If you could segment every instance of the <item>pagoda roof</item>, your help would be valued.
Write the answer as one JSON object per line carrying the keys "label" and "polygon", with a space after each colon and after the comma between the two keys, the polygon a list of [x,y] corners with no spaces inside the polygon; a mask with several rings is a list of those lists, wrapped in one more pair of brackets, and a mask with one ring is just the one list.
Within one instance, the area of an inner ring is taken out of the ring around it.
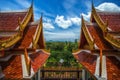
{"label": "pagoda roof", "polygon": [[88,29],[90,34],[94,40],[94,42],[97,46],[99,49],[104,49],[102,50],[107,49],[112,49],[112,45],[111,47],[107,41],[106,41],[102,35],[103,35],[101,31],[99,29],[97,24],[92,24],[94,25],[86,25]]}
{"label": "pagoda roof", "polygon": [[105,11],[98,9],[96,9],[97,12],[102,13],[113,14],[120,14],[120,11],[115,12],[117,11]]}
{"label": "pagoda roof", "polygon": [[110,43],[110,45],[112,45],[116,47],[116,48],[120,48],[120,34],[119,36],[120,30],[120,22],[119,24],[120,20],[120,12],[113,12],[99,11],[101,10],[98,11],[95,9],[93,5],[92,4],[92,9],[91,22],[98,24],[99,30],[101,30],[102,34],[102,35],[106,41]]}
{"label": "pagoda roof", "polygon": [[20,20],[21,23],[27,14],[28,12],[28,10],[23,10],[25,11],[10,11],[6,12],[8,11],[4,12],[0,12],[0,30],[14,30],[18,29],[19,24],[18,21]]}
{"label": "pagoda roof", "polygon": [[14,10],[4,11],[0,11],[0,13],[15,13],[26,12],[29,10],[27,9],[23,10]]}
{"label": "pagoda roof", "polygon": [[91,74],[91,75],[95,77],[94,75],[95,73],[96,63],[97,59],[97,55],[92,55],[91,52],[86,50],[87,51],[79,51],[75,53],[73,53],[73,56],[78,60],[80,64],[82,64],[85,69],[87,69],[87,72],[88,70]]}
{"label": "pagoda roof", "polygon": [[37,72],[40,67],[44,64],[49,56],[49,53],[47,53],[43,50],[41,50],[35,53],[31,54],[30,55],[31,61],[34,72]]}
{"label": "pagoda roof", "polygon": [[[84,50],[80,50],[82,51],[78,51],[74,53],[73,52],[73,56],[78,60],[80,64],[82,64],[85,69],[91,73],[91,75],[95,76],[96,78],[100,78],[97,76],[100,76],[96,73],[100,70],[98,70],[99,68],[98,69],[99,59],[98,60],[99,56],[98,54],[91,53],[90,51]],[[120,76],[120,61],[118,56],[114,55],[115,56],[111,55],[106,55],[104,53],[103,57],[104,55],[104,59],[101,61],[103,62],[102,65],[103,66],[105,67],[102,67],[102,74],[101,74],[105,79],[105,76],[107,80],[111,80],[114,79],[119,80]],[[107,53],[109,54],[109,52]]]}
{"label": "pagoda roof", "polygon": [[[120,61],[119,46],[116,48],[112,46],[115,45],[117,47],[116,43],[117,44],[119,45],[119,44],[120,36],[119,37],[120,29],[120,12],[108,12],[97,10],[95,9],[93,5],[92,4],[92,9],[91,22],[84,21],[83,16],[82,19],[82,36],[84,36],[86,41],[88,42],[89,47],[94,46],[94,48],[90,48],[86,47],[83,49],[82,48],[78,51],[73,53],[74,57],[82,64],[84,68],[88,71],[94,76],[98,79],[103,79],[110,80],[114,79],[118,80],[120,77]],[[82,37],[81,37],[80,41],[81,42],[82,41]],[[117,42],[118,40],[118,44]]]}
{"label": "pagoda roof", "polygon": [[[29,47],[33,40],[33,36],[35,36],[35,33],[37,29],[38,25],[39,24],[35,25],[37,24],[33,25],[28,25],[25,30],[23,34],[23,36],[21,40],[20,39],[20,43],[19,41],[16,45],[15,43],[15,48],[27,48]],[[18,47],[16,47],[16,46],[17,46]]]}
{"label": "pagoda roof", "polygon": [[6,40],[10,38],[12,36],[2,36],[1,38],[0,36],[0,41]]}
{"label": "pagoda roof", "polygon": [[107,67],[106,65],[107,69],[107,74],[108,80],[114,79],[119,80],[120,76],[120,61],[114,56],[106,56],[106,63]]}
{"label": "pagoda roof", "polygon": [[4,74],[6,79],[21,79],[22,77],[22,70],[21,66],[22,66],[21,60],[21,56],[19,55],[14,56],[16,55],[13,56],[10,58],[11,59],[5,62],[0,62],[0,64],[2,68],[2,70]]}
{"label": "pagoda roof", "polygon": [[98,11],[97,9],[97,13],[103,21],[105,23],[107,23],[107,27],[110,28],[108,30],[115,32],[120,32],[120,12],[112,12],[108,11],[110,12],[106,11]]}
{"label": "pagoda roof", "polygon": [[[22,59],[21,55],[12,55],[10,59],[7,61],[2,62],[4,61],[1,62],[0,60],[0,66],[1,64],[3,74],[5,75],[5,79],[16,79],[23,80],[24,79],[23,75],[23,71],[22,68],[23,70],[22,65]],[[38,70],[45,62],[49,56],[49,53],[48,53],[43,50],[38,50],[40,51],[37,51],[31,54],[30,54],[29,58],[30,56],[31,66],[32,70],[33,68],[33,70],[35,74]]]}
{"label": "pagoda roof", "polygon": [[[36,73],[39,69],[45,62],[49,56],[49,51],[46,51],[45,48],[43,33],[42,16],[39,21],[34,22],[33,15],[34,17],[33,10],[33,1],[29,9],[25,10],[17,11],[1,11],[0,14],[0,51],[0,79],[2,78],[6,79],[10,79],[14,80],[18,79],[20,80],[27,79],[27,80],[32,78]],[[2,77],[1,75],[2,73]]]}
{"label": "pagoda roof", "polygon": [[[105,40],[103,35],[104,35],[100,29],[99,28],[97,24],[95,23],[90,22],[86,21],[83,21],[83,23],[84,25],[82,26],[86,28],[88,33],[90,34],[86,36],[92,36],[90,37],[93,39],[94,45],[94,49],[100,49],[104,50],[109,49],[113,49],[113,47]],[[83,28],[82,30],[84,30]],[[85,37],[87,38],[89,37]]]}

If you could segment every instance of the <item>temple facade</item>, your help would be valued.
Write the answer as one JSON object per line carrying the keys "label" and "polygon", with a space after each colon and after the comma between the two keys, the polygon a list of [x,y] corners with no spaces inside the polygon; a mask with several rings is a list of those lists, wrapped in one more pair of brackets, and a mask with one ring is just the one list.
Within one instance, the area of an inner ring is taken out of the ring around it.
{"label": "temple facade", "polygon": [[0,80],[40,80],[40,68],[45,62],[49,56],[49,50],[46,50],[45,47],[45,43],[43,33],[42,16],[38,22],[34,22],[33,4],[30,5],[29,9],[17,11],[6,11],[8,12],[1,11],[0,14]]}
{"label": "temple facade", "polygon": [[[94,5],[92,3],[92,9],[91,13],[90,22],[84,20],[82,16],[81,29],[81,34],[79,44],[79,48],[78,50],[73,52],[74,57],[78,60],[79,63],[83,65],[84,69],[82,70],[84,71],[83,76],[83,80],[87,80],[91,77],[95,80],[119,80],[120,78],[120,12],[108,12],[95,9]],[[89,76],[90,75],[92,76]]]}

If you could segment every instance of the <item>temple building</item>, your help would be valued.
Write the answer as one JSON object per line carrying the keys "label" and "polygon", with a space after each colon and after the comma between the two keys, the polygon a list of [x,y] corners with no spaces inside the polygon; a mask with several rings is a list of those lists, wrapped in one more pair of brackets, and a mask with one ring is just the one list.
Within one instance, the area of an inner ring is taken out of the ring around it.
{"label": "temple building", "polygon": [[40,80],[40,69],[41,67],[45,62],[49,56],[49,50],[46,50],[45,47],[45,43],[43,35],[43,30],[42,19],[42,15],[39,21],[37,22],[34,21],[33,2],[29,8],[29,9],[17,11],[1,11],[0,14],[0,80]]}
{"label": "temple building", "polygon": [[[84,20],[82,16],[81,33],[79,44],[79,48],[78,50],[73,52],[74,57],[76,58],[79,63],[83,65],[84,69],[83,70],[83,80],[87,80],[91,77],[95,80],[119,80],[120,78],[120,12],[111,12],[103,11],[96,9],[95,8],[93,4],[92,5],[92,9],[91,13],[90,22]],[[91,76],[88,75],[90,74]]]}

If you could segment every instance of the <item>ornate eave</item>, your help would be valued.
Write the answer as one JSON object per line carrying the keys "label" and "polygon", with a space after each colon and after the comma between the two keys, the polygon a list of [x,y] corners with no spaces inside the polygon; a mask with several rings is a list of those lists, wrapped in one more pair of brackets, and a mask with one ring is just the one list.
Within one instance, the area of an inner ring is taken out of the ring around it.
{"label": "ornate eave", "polygon": [[45,49],[45,43],[43,35],[43,29],[42,18],[41,16],[40,21],[38,25],[38,27],[35,34],[36,34],[34,38],[33,39],[33,48],[38,48],[38,44],[40,49]]}
{"label": "ornate eave", "polygon": [[28,12],[22,21],[21,23],[20,20],[18,20],[19,28],[18,32],[14,35],[8,39],[3,41],[1,41],[0,46],[0,50],[3,50],[12,46],[19,41],[22,37],[24,30],[31,19],[31,18],[33,14],[33,7],[32,6],[34,5],[31,5],[28,11]]}
{"label": "ornate eave", "polygon": [[108,23],[105,23],[100,17],[97,13],[96,8],[95,10],[94,5],[92,5],[92,15],[99,26],[101,30],[102,30],[104,35],[103,35],[106,40],[107,41],[114,46],[118,48],[120,48],[120,40],[115,38],[114,37],[114,36],[109,33],[107,29],[108,24],[107,26]]}
{"label": "ornate eave", "polygon": [[82,18],[82,29],[85,36],[85,38],[86,38],[91,50],[94,49],[94,41],[89,32],[85,24],[83,17]]}

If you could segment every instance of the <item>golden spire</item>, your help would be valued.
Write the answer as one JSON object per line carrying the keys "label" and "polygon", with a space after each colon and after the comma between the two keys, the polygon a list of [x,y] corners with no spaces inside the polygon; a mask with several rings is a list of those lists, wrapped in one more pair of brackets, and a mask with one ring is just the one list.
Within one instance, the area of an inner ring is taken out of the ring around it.
{"label": "golden spire", "polygon": [[41,26],[41,30],[40,37],[42,40],[42,44],[41,45],[43,46],[40,46],[44,49],[46,46],[45,47],[45,42],[43,32],[43,21],[42,23],[43,11],[41,14],[40,23],[39,23]]}

